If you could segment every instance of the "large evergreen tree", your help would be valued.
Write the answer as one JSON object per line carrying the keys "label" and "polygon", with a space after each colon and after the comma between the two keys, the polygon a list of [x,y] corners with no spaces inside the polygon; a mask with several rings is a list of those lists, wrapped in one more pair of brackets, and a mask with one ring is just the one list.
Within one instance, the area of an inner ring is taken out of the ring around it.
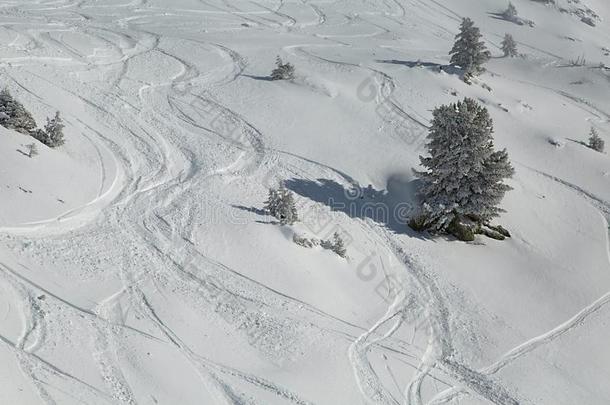
{"label": "large evergreen tree", "polygon": [[421,157],[421,164],[427,170],[416,173],[423,183],[419,193],[422,199],[422,212],[416,221],[418,229],[430,229],[434,231],[445,232],[456,223],[462,224],[467,222],[477,225],[485,224],[504,211],[498,207],[506,191],[512,189],[502,181],[512,176],[514,171],[509,161],[506,150],[495,151],[492,138],[493,124],[487,109],[472,99],[467,98],[454,104],[440,106],[434,110],[432,123],[428,137],[429,157]]}
{"label": "large evergreen tree", "polygon": [[29,134],[36,129],[36,123],[33,117],[25,108],[22,104],[13,98],[8,89],[4,88],[0,93],[0,125],[4,126],[5,128],[12,129],[25,134]]}
{"label": "large evergreen tree", "polygon": [[455,44],[450,52],[451,58],[450,63],[461,67],[464,71],[467,77],[481,73],[485,70],[482,65],[490,59],[491,55],[487,49],[483,41],[481,41],[482,36],[479,29],[475,26],[473,21],[469,18],[464,18],[461,23],[460,32],[456,37]]}

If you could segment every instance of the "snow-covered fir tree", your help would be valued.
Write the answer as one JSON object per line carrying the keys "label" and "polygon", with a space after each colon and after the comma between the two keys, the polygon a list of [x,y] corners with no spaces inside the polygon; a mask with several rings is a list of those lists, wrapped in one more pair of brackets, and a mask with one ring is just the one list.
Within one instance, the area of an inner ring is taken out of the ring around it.
{"label": "snow-covered fir tree", "polygon": [[265,203],[265,209],[269,215],[271,215],[275,217],[277,217],[277,211],[279,204],[280,200],[280,196],[278,190],[276,189],[270,188],[268,194],[268,198],[266,202]]}
{"label": "snow-covered fir tree", "polygon": [[334,232],[332,239],[326,240],[322,240],[320,244],[322,248],[333,251],[334,253],[343,258],[346,258],[346,253],[347,253],[344,240],[343,240],[338,232]]}
{"label": "snow-covered fir tree", "polygon": [[459,66],[464,70],[466,77],[479,74],[484,72],[483,64],[487,62],[491,56],[483,41],[481,41],[482,36],[479,29],[470,18],[464,18],[462,21],[459,34],[456,36],[456,40],[450,53],[451,57],[450,63]]}
{"label": "snow-covered fir tree", "polygon": [[46,135],[46,140],[45,144],[50,147],[53,148],[63,145],[65,141],[64,140],[63,128],[64,128],[63,120],[61,119],[59,110],[52,119],[47,118],[47,123],[44,128],[44,131]]}
{"label": "snow-covered fir tree", "polygon": [[29,134],[36,129],[36,123],[33,117],[25,108],[22,104],[13,98],[8,89],[4,88],[0,93],[0,125],[4,126],[5,128],[12,129],[25,134]]}
{"label": "snow-covered fir tree", "polygon": [[332,245],[332,246],[331,250],[338,255],[343,258],[345,258],[347,252],[344,241],[341,237],[338,232],[335,232],[333,236]]}
{"label": "snow-covered fir tree", "polygon": [[511,3],[513,2],[509,2],[507,9],[501,14],[508,20],[512,21],[516,19],[518,15],[518,13],[516,7]]}
{"label": "snow-covered fir tree", "polygon": [[295,77],[295,69],[293,65],[289,62],[283,63],[282,59],[277,55],[276,64],[276,68],[272,71],[271,76],[272,80],[293,80]]}
{"label": "snow-covered fir tree", "polygon": [[605,143],[604,141],[599,135],[597,131],[593,126],[590,131],[589,143],[589,147],[594,150],[600,152],[604,152],[605,147]]}
{"label": "snow-covered fir tree", "polygon": [[440,106],[434,110],[427,145],[429,157],[420,157],[422,166],[427,170],[416,173],[423,183],[419,193],[422,200],[422,208],[419,216],[412,218],[411,226],[419,230],[429,229],[436,232],[451,232],[451,226],[469,224],[475,227],[485,224],[504,211],[498,206],[507,190],[512,189],[502,181],[513,175],[514,170],[510,164],[506,150],[496,151],[493,144],[493,123],[486,108],[478,104],[475,100],[467,98],[454,104]]}
{"label": "snow-covered fir tree", "polygon": [[511,34],[506,33],[503,40],[501,43],[501,48],[503,52],[505,57],[514,57],[518,56],[517,45],[516,41],[514,39]]}
{"label": "snow-covered fir tree", "polygon": [[293,193],[286,189],[282,183],[279,189],[270,189],[268,199],[265,204],[265,208],[269,214],[277,218],[282,225],[291,225],[298,221],[298,214],[295,203]]}

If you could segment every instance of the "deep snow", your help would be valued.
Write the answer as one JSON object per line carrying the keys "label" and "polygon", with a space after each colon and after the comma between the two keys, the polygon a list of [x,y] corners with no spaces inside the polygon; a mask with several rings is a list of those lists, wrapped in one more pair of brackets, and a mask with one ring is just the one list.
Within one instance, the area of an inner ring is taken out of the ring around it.
{"label": "deep snow", "polygon": [[[535,22],[534,28],[496,18],[508,3],[495,0],[102,0],[0,1],[0,61],[2,81],[40,123],[58,109],[66,119],[66,146],[52,150],[39,145],[40,155],[31,159],[20,152],[34,139],[0,128],[0,404],[492,404],[605,405],[610,403],[610,350],[607,343],[610,311],[610,157],[583,146],[593,125],[610,145],[610,71],[599,64],[610,64],[610,6],[605,0],[558,0],[556,7],[529,0],[512,0],[522,18]],[[403,223],[413,201],[414,184],[411,169],[417,167],[433,107],[467,96],[486,104],[494,121],[497,147],[507,148],[516,170],[499,222],[514,234],[504,242],[481,238],[470,244],[415,234]],[[493,56],[484,74],[469,87],[445,64],[461,17],[470,16],[481,29]],[[303,223],[280,228],[261,212],[268,188],[283,180],[296,195]],[[337,229],[349,240],[348,261],[320,248],[306,249],[291,242],[294,233],[325,239]],[[295,82],[268,81],[277,54],[297,67]],[[525,58],[502,59],[499,45],[505,33],[513,34]],[[595,28],[580,20],[584,15],[594,19]],[[585,58],[584,67],[571,62]]]}

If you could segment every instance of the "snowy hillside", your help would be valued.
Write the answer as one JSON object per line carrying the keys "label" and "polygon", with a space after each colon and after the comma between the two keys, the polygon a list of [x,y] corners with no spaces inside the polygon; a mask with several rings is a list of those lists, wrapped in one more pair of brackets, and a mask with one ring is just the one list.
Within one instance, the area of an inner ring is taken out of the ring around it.
{"label": "snowy hillside", "polygon": [[[53,149],[38,144],[39,156],[27,157],[32,137],[0,127],[0,404],[394,404],[610,405],[610,156],[585,146],[591,126],[610,145],[610,4],[605,0],[512,0],[520,19],[503,18],[507,3],[497,0],[0,0],[0,83],[41,122],[57,110],[64,116],[66,145]],[[480,236],[469,243],[413,231],[405,224],[416,203],[412,168],[418,168],[434,107],[471,97],[487,108],[494,122],[495,146],[507,149],[515,171],[499,222],[513,235],[503,242]],[[463,17],[470,17],[479,28],[492,55],[485,71],[468,86],[449,62],[449,53]],[[269,190],[281,182],[294,194],[301,222],[282,226],[262,210]],[[319,240],[330,239],[335,231],[344,236],[347,259],[317,245],[309,249],[292,242],[294,235]],[[296,67],[294,81],[270,81],[277,55]],[[500,45],[506,33],[513,35],[522,57],[503,58]]]}

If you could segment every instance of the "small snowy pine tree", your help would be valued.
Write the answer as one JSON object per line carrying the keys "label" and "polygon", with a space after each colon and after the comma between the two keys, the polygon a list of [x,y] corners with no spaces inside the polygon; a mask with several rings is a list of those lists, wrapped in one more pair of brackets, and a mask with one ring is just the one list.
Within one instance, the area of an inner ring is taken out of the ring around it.
{"label": "small snowy pine tree", "polygon": [[604,141],[599,135],[597,131],[594,127],[591,127],[590,134],[589,143],[589,147],[594,150],[600,152],[604,152],[605,147],[605,143]]}
{"label": "small snowy pine tree", "polygon": [[335,232],[333,236],[332,246],[331,250],[338,255],[343,258],[345,258],[347,253],[344,241],[339,234],[340,233]]}
{"label": "small snowy pine tree", "polygon": [[485,71],[482,65],[490,59],[491,55],[487,49],[483,41],[480,40],[482,36],[478,27],[474,26],[474,22],[469,18],[464,18],[461,23],[460,32],[456,37],[455,44],[450,52],[451,58],[450,63],[460,67],[465,71],[466,79],[470,76],[479,74]]}
{"label": "small snowy pine tree", "polygon": [[266,202],[265,203],[265,210],[271,215],[275,217],[277,216],[277,210],[279,205],[280,199],[280,197],[277,189],[269,189],[268,198]]}
{"label": "small snowy pine tree", "polygon": [[298,215],[295,204],[293,193],[288,191],[282,184],[278,192],[280,197],[279,204],[277,208],[277,217],[282,225],[291,225],[299,220]]}
{"label": "small snowy pine tree", "polygon": [[422,211],[420,216],[412,219],[411,226],[418,230],[429,229],[440,232],[452,232],[448,228],[457,228],[463,223],[484,224],[504,211],[498,207],[506,191],[512,189],[502,181],[512,176],[514,170],[510,164],[506,150],[494,151],[493,138],[493,124],[486,108],[480,105],[472,99],[467,98],[454,104],[440,106],[433,111],[433,118],[427,144],[430,157],[420,157],[421,164],[428,170],[416,173],[423,183],[419,193],[422,200]]}
{"label": "small snowy pine tree", "polygon": [[505,34],[504,38],[501,44],[501,48],[503,52],[505,57],[513,57],[518,56],[517,46],[516,42],[512,36],[512,35],[508,34]]}
{"label": "small snowy pine tree", "polygon": [[277,218],[282,225],[291,225],[298,221],[298,213],[295,204],[293,194],[288,190],[282,184],[279,189],[270,189],[268,199],[265,204],[265,208],[269,214]]}
{"label": "small snowy pine tree", "polygon": [[277,56],[276,63],[276,68],[272,71],[271,76],[272,80],[293,80],[295,77],[295,69],[293,65],[288,62],[283,64],[281,57]]}
{"label": "small snowy pine tree", "polygon": [[46,133],[46,140],[45,144],[50,147],[53,148],[63,145],[65,141],[64,140],[63,128],[64,128],[63,120],[61,119],[59,111],[57,111],[54,118],[52,119],[47,118],[47,123],[44,128],[44,132]]}
{"label": "small snowy pine tree", "polygon": [[509,2],[509,4],[507,8],[502,14],[506,19],[512,21],[516,19],[518,15],[518,13],[516,7],[511,3],[513,2]]}

